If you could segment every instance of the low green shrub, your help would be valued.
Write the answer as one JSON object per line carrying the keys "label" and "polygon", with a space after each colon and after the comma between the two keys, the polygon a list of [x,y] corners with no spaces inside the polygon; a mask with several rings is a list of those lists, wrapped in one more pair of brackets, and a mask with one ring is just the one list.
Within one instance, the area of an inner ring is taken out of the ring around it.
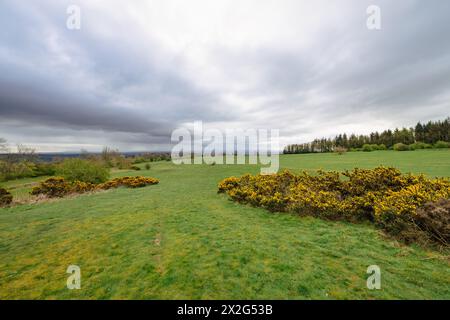
{"label": "low green shrub", "polygon": [[365,152],[371,152],[375,150],[373,147],[373,145],[368,144],[364,144],[362,147],[362,151]]}
{"label": "low green shrub", "polygon": [[429,149],[432,148],[432,145],[421,142],[417,142],[410,145],[409,146],[410,149],[413,150]]}
{"label": "low green shrub", "polygon": [[402,143],[398,143],[394,145],[393,148],[396,151],[409,151],[410,149],[408,145]]}
{"label": "low green shrub", "polygon": [[102,183],[108,180],[109,176],[109,169],[104,166],[99,162],[88,160],[75,158],[71,159],[65,159],[62,163],[58,165],[56,172],[57,175],[62,177],[66,180],[70,182],[78,181],[95,184]]}
{"label": "low green shrub", "polygon": [[133,158],[133,164],[138,164],[146,162],[166,161],[170,161],[171,159],[171,154],[169,153],[148,153],[146,154],[142,154]]}
{"label": "low green shrub", "polygon": [[441,149],[445,148],[449,148],[450,144],[447,142],[443,141],[439,141],[434,144],[434,148]]}
{"label": "low green shrub", "polygon": [[51,176],[55,174],[55,165],[51,163],[38,162],[24,161],[20,161],[0,160],[0,181],[5,181],[24,178],[44,176]]}

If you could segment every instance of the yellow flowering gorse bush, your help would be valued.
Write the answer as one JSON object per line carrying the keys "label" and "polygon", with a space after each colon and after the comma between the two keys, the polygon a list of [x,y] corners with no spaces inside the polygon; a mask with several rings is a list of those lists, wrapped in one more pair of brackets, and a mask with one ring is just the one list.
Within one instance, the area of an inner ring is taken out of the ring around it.
{"label": "yellow flowering gorse bush", "polygon": [[279,212],[295,212],[305,215],[312,215],[332,219],[343,219],[352,221],[369,220],[383,225],[387,221],[391,222],[400,219],[409,219],[414,217],[418,208],[423,206],[427,203],[450,198],[450,179],[429,179],[422,175],[403,174],[395,168],[383,167],[378,167],[374,169],[355,169],[351,171],[337,172],[330,172],[318,171],[314,174],[303,172],[297,175],[287,171],[272,175],[245,175],[239,178],[231,177],[220,182],[218,188],[220,193],[226,193],[232,200]]}
{"label": "yellow flowering gorse bush", "polygon": [[95,184],[77,181],[72,183],[68,182],[62,177],[51,177],[32,189],[31,194],[36,195],[42,194],[51,197],[62,197],[69,194],[77,194],[102,190],[107,190],[120,187],[137,188],[144,187],[150,185],[158,184],[159,180],[155,178],[138,176],[136,177],[126,177],[118,178],[99,184]]}
{"label": "yellow flowering gorse bush", "polygon": [[12,194],[5,189],[0,187],[0,207],[7,206],[11,204],[12,202],[13,198]]}

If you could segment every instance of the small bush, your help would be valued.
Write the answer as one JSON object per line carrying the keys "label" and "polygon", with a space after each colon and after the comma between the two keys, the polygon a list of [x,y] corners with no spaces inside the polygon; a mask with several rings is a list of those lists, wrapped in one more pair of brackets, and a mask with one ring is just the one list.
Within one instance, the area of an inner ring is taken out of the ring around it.
{"label": "small bush", "polygon": [[434,148],[441,149],[445,148],[449,148],[449,143],[444,141],[439,141],[434,144]]}
{"label": "small bush", "polygon": [[133,168],[133,164],[132,160],[124,157],[116,157],[112,163],[113,164],[112,167],[116,167],[121,170],[131,169],[136,170],[134,169]]}
{"label": "small bush", "polygon": [[66,159],[57,167],[56,174],[62,177],[66,180],[70,182],[80,181],[83,182],[96,184],[104,182],[108,180],[109,176],[109,169],[105,167],[100,163],[88,160],[80,159]]}
{"label": "small bush", "polygon": [[134,165],[129,168],[132,170],[139,171],[142,169],[138,166],[136,166]]}
{"label": "small bush", "polygon": [[10,205],[12,202],[13,198],[12,194],[7,191],[6,189],[2,188],[0,188],[0,207],[2,207]]}
{"label": "small bush", "polygon": [[33,170],[33,174],[35,177],[46,176],[51,176],[55,175],[56,171],[56,167],[54,164],[50,163],[38,163],[35,165],[35,169]]}
{"label": "small bush", "polygon": [[421,142],[418,142],[414,143],[410,145],[409,146],[411,150],[414,150],[429,149],[433,147],[429,144],[428,144]]}
{"label": "small bush", "polygon": [[371,146],[373,151],[375,151],[380,150],[379,146],[376,144],[372,144],[369,146]]}
{"label": "small bush", "polygon": [[146,170],[150,170],[151,168],[151,166],[148,162],[146,165],[145,163],[145,168]]}
{"label": "small bush", "polygon": [[362,147],[362,151],[366,152],[370,152],[374,151],[374,149],[372,145],[368,144],[364,144]]}
{"label": "small bush", "polygon": [[361,151],[368,152],[382,150],[387,150],[387,147],[383,144],[377,145],[379,144],[364,144],[362,148],[361,147]]}
{"label": "small bush", "polygon": [[60,177],[54,177],[46,180],[40,183],[39,186],[34,187],[31,192],[32,195],[38,195],[42,194],[52,198],[57,197],[63,197],[71,192],[71,188],[70,184],[66,182],[64,178]]}
{"label": "small bush", "polygon": [[94,184],[87,182],[78,181],[72,182],[67,182],[63,177],[52,177],[40,183],[39,186],[34,187],[31,192],[32,195],[45,195],[50,198],[61,197],[71,194],[79,194],[93,191],[104,190],[108,190],[113,188],[117,188],[122,186],[130,188],[138,188],[150,185],[158,184],[159,180],[154,178],[138,177],[129,177],[117,178],[107,182],[99,184]]}
{"label": "small bush", "polygon": [[170,161],[171,159],[171,154],[169,153],[146,153],[148,154],[144,154],[137,156],[134,157],[133,162],[134,164],[138,164],[146,162],[166,161]]}
{"label": "small bush", "polygon": [[32,162],[26,161],[14,162],[8,161],[4,161],[0,160],[0,181],[5,181],[29,177],[34,177],[34,170],[36,169],[36,165]]}
{"label": "small bush", "polygon": [[135,157],[133,161],[133,164],[138,164],[146,162],[146,159],[143,157]]}
{"label": "small bush", "polygon": [[408,145],[402,143],[398,143],[394,145],[393,148],[396,151],[409,151],[410,149]]}

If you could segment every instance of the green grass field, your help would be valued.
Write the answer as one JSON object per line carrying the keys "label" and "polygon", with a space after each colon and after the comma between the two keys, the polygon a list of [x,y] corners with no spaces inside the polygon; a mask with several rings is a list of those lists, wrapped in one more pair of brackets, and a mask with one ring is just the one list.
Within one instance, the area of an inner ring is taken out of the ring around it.
{"label": "green grass field", "polygon": [[[160,184],[137,190],[120,189],[34,204],[26,204],[0,210],[0,299],[25,299],[266,299],[450,299],[450,269],[448,253],[404,245],[387,238],[371,225],[325,221],[309,217],[303,218],[290,214],[272,214],[262,209],[236,204],[217,192],[217,183],[225,177],[259,172],[259,167],[246,165],[190,165],[176,166],[168,162],[153,163],[149,171],[114,172],[114,176],[142,175],[160,178]],[[430,176],[450,176],[450,150],[429,150],[410,152],[385,152],[333,154],[291,155],[281,157],[281,167],[293,170],[340,170],[358,167],[371,168],[382,164],[396,167],[405,172],[424,173]],[[379,265],[382,273],[382,289],[373,291],[366,288],[367,266]],[[19,198],[26,199],[27,193],[39,179],[12,181],[5,184]],[[81,290],[68,290],[66,268],[73,264],[81,267]]]}

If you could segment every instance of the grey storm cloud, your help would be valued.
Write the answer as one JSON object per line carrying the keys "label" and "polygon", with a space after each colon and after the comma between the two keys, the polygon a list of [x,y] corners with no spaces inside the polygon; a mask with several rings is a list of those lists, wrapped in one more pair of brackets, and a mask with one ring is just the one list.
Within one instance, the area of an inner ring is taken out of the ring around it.
{"label": "grey storm cloud", "polygon": [[[448,117],[450,91],[450,42],[445,39],[450,31],[448,20],[450,4],[447,0],[437,0],[430,3],[415,0],[387,1],[342,0],[331,3],[327,1],[250,1],[246,2],[193,0],[188,3],[181,1],[80,1],[82,30],[66,29],[67,7],[73,2],[38,0],[33,2],[4,0],[0,4],[0,134],[12,143],[27,142],[40,146],[40,150],[74,150],[84,145],[95,150],[102,145],[120,146],[123,150],[150,149],[156,145],[167,148],[172,130],[198,120],[221,129],[232,127],[281,129],[282,142],[305,141],[311,138],[359,130],[364,132]],[[381,7],[382,30],[371,31],[366,28],[366,8],[372,3]]]}

